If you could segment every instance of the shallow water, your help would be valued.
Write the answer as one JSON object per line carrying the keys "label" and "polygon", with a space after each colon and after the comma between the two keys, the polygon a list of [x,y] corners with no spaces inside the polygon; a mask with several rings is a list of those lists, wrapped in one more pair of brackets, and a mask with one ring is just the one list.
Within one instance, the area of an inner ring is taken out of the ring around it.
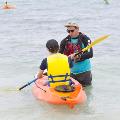
{"label": "shallow water", "polygon": [[[59,120],[63,119],[68,120],[79,120],[77,119],[86,120],[104,120],[108,119],[113,120],[113,119],[118,120],[120,119],[120,104],[119,87],[120,83],[119,79],[120,71],[120,49],[119,45],[120,43],[119,38],[120,32],[119,34],[120,29],[119,25],[120,17],[119,13],[120,9],[120,4],[119,0],[114,0],[116,1],[109,0],[110,5],[106,5],[103,0],[91,0],[87,1],[83,0],[70,1],[66,0],[59,0],[59,4],[57,0],[27,0],[29,1],[21,0],[10,0],[10,4],[16,5],[16,9],[10,10],[4,10],[0,9],[0,75],[0,120],[24,120],[28,119],[31,120],[35,119],[36,120],[40,119],[45,120]],[[46,41],[52,38],[56,39],[60,42],[67,34],[63,24],[70,21],[77,22],[80,26],[80,30],[89,36],[92,40],[106,34],[112,35],[106,40],[99,44],[94,47],[94,56],[91,60],[92,64],[93,82],[92,86],[85,88],[86,93],[88,98],[86,103],[82,105],[78,105],[72,110],[65,106],[50,105],[41,101],[37,101],[32,94],[31,90],[32,86],[26,88],[20,92],[10,91],[10,89],[16,89],[16,87],[20,87],[33,79],[36,72],[42,59],[47,56],[47,52],[45,46]],[[0,5],[3,5],[2,1],[0,1]]]}

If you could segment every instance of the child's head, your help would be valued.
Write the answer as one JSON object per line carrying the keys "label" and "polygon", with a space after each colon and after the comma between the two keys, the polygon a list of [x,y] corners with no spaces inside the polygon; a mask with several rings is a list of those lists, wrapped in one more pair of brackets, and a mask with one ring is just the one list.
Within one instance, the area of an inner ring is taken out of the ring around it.
{"label": "child's head", "polygon": [[59,46],[57,41],[53,39],[49,40],[48,40],[46,44],[46,46],[49,51],[49,52],[53,53],[57,53],[59,49]]}

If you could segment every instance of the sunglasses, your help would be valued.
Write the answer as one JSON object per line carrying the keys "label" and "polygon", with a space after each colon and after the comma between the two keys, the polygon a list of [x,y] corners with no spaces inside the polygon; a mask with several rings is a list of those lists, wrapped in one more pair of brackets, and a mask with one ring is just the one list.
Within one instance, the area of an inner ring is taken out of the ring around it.
{"label": "sunglasses", "polygon": [[76,31],[74,30],[68,30],[67,28],[67,31],[68,33]]}

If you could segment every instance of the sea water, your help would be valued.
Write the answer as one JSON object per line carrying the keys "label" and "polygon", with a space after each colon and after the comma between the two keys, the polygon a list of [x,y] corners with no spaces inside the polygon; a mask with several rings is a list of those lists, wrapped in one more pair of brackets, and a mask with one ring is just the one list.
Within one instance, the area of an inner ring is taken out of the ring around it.
{"label": "sea water", "polygon": [[[120,4],[119,0],[108,0],[109,4],[105,4],[105,0],[39,0],[10,0],[8,1],[11,5],[16,6],[16,9],[6,10],[0,9],[0,120],[63,120],[61,119],[68,120],[119,120],[120,118],[120,54],[120,42],[119,38],[120,34],[120,13],[119,15],[120,8]],[[30,81],[34,79],[34,76],[38,70],[41,62],[48,54],[45,47],[46,42],[50,39],[55,39],[59,42],[68,35],[64,26],[68,22],[77,22],[80,26],[80,31],[84,33],[90,37],[92,41],[106,34],[110,34],[110,37],[94,47],[94,57],[91,59],[93,79],[92,86],[86,87],[85,90],[87,96],[87,100],[85,104],[80,105],[76,105],[74,109],[70,110],[68,106],[51,105],[42,101],[36,100],[32,94],[32,85],[23,89],[22,91],[11,91],[11,89],[15,90]],[[2,6],[4,1],[0,1],[0,6]]]}

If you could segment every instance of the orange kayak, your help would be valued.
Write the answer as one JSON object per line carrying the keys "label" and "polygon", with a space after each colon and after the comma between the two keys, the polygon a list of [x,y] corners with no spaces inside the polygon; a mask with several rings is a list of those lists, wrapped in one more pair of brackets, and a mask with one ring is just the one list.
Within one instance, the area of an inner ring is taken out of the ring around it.
{"label": "orange kayak", "polygon": [[6,7],[6,5],[1,8],[6,9],[15,9],[15,7],[13,6],[7,5]]}
{"label": "orange kayak", "polygon": [[44,78],[38,79],[35,83],[35,85],[34,85],[32,90],[33,94],[38,100],[42,100],[52,104],[65,104],[69,106],[71,108],[72,108],[77,104],[84,103],[86,100],[86,95],[83,89],[81,84],[75,80],[71,78],[71,79],[75,84],[75,90],[72,92],[59,92],[54,89],[55,88],[50,88],[48,85],[44,86],[43,84],[46,82],[44,81],[48,79],[47,76],[42,77]]}

